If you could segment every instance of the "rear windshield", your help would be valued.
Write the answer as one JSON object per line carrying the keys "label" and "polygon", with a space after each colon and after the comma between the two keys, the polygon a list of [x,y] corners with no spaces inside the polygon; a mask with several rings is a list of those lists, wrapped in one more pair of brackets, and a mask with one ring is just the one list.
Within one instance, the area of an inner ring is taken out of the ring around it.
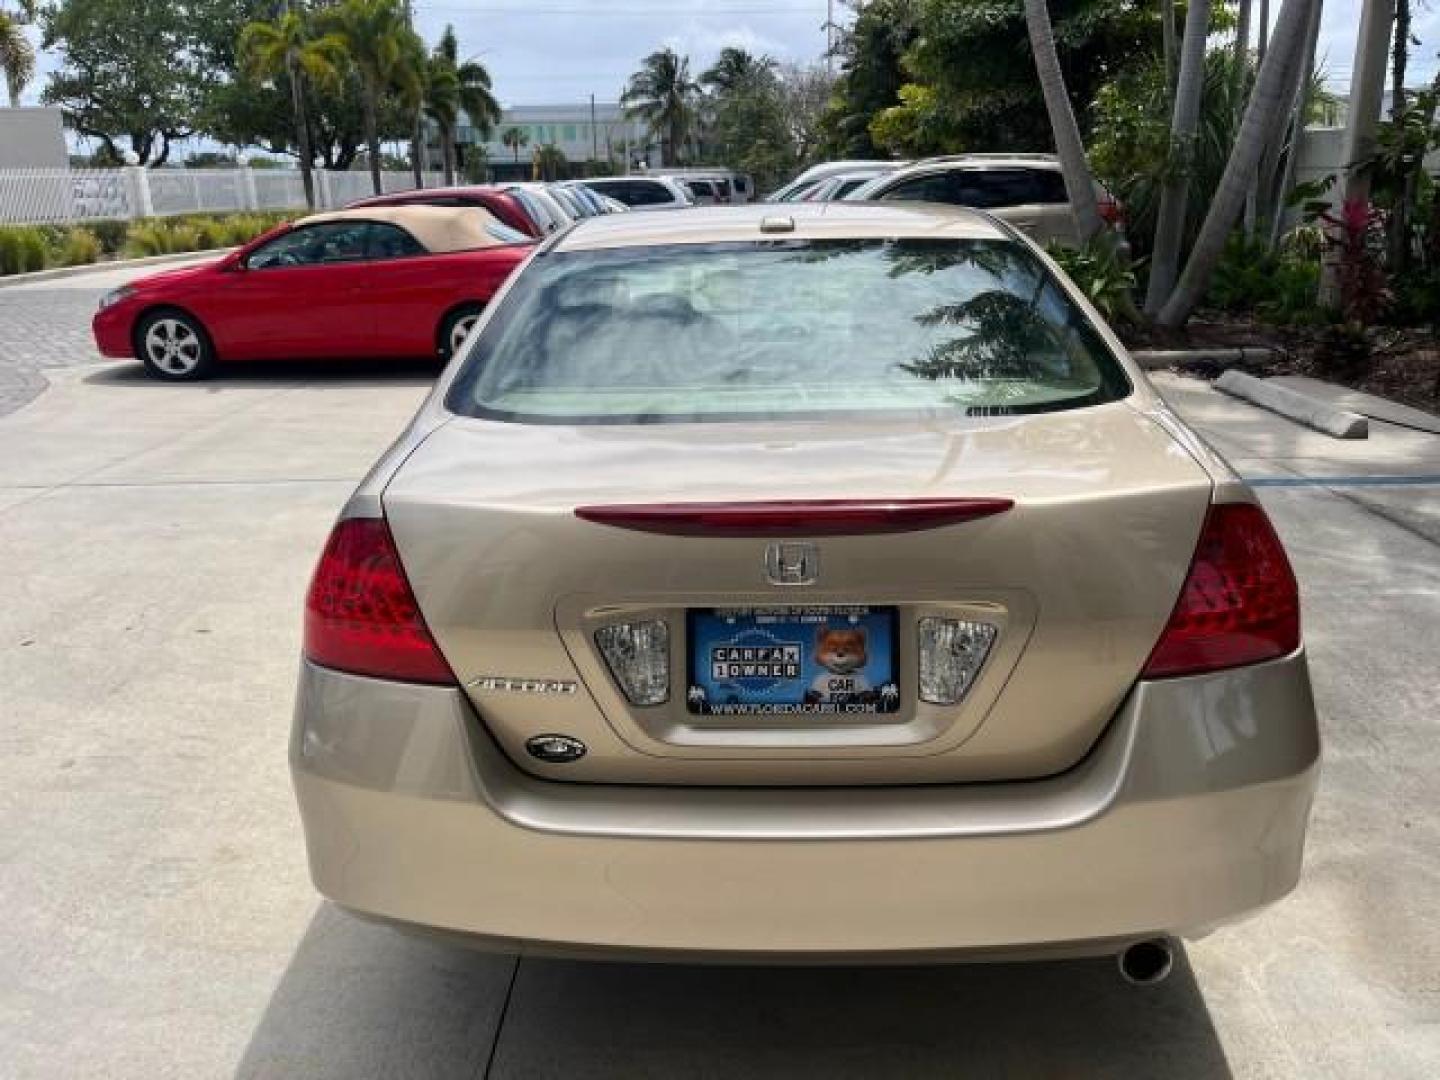
{"label": "rear windshield", "polygon": [[530,262],[471,348],[446,403],[454,413],[520,422],[576,424],[830,418],[848,415],[944,416],[1013,414],[1068,409],[1115,400],[1129,394],[1129,383],[1097,332],[1028,249],[1007,240],[840,240],[748,242],[545,253]]}

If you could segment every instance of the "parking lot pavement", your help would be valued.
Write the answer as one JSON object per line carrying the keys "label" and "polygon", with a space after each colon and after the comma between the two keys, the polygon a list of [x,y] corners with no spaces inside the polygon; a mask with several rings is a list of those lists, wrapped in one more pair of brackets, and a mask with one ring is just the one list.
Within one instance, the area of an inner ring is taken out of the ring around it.
{"label": "parking lot pavement", "polygon": [[[367,369],[266,369],[195,386],[152,383],[130,365],[49,366],[50,389],[0,422],[0,700],[0,902],[7,942],[0,954],[0,1077],[142,1077],[906,1076],[1429,1077],[1440,1075],[1440,733],[1434,641],[1440,610],[1434,487],[1273,486],[1260,489],[1293,555],[1305,594],[1307,635],[1326,737],[1326,761],[1303,882],[1295,896],[1258,918],[1190,945],[1174,977],[1150,991],[1124,986],[1109,962],[935,968],[825,969],[708,968],[576,963],[475,954],[404,938],[320,904],[309,885],[284,761],[304,583],[336,509],[425,392],[428,374]],[[1285,422],[1187,381],[1160,379],[1171,400],[1250,475],[1280,479],[1440,473],[1439,440],[1420,442],[1383,427],[1350,460]]]}
{"label": "parking lot pavement", "polygon": [[0,286],[0,418],[32,400],[47,386],[44,371],[100,361],[90,330],[90,320],[101,296],[108,290],[142,275],[199,263],[214,256],[201,255],[192,260],[182,260],[159,266],[102,270],[26,284],[7,283]]}

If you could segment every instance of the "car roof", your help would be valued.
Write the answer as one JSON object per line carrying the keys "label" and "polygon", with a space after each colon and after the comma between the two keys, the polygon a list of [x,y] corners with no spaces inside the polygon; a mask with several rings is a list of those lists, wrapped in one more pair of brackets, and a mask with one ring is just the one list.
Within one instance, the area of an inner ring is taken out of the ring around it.
{"label": "car roof", "polygon": [[307,216],[294,223],[298,226],[331,221],[364,220],[387,222],[407,229],[428,251],[438,253],[501,246],[508,242],[491,233],[487,226],[495,221],[488,211],[477,207],[440,207],[424,205],[383,205],[328,212]]}
{"label": "car roof", "polygon": [[651,182],[664,184],[668,181],[672,182],[677,178],[666,174],[636,174],[628,176],[605,176],[587,178],[579,182],[588,184],[599,181],[613,182],[618,181],[634,181]]}
{"label": "car roof", "polygon": [[915,161],[886,175],[893,177],[931,171],[940,171],[954,169],[993,169],[1038,168],[1055,171],[1060,169],[1058,157],[1046,154],[962,154],[936,157]]}
{"label": "car roof", "polygon": [[[687,209],[673,214],[627,214],[590,218],[560,236],[553,249],[563,251],[752,240],[860,239],[881,238],[1010,239],[1012,234],[991,215],[964,207],[915,203],[873,203],[754,204]],[[762,230],[761,224],[768,219],[791,219],[794,229]]]}

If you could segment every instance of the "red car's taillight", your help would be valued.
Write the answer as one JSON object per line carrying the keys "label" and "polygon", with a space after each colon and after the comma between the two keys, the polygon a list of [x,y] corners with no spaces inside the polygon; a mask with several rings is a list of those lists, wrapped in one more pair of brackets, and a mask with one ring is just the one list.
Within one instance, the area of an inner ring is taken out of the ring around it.
{"label": "red car's taillight", "polygon": [[333,530],[312,580],[306,603],[304,643],[305,656],[317,664],[356,674],[405,681],[452,684],[456,681],[426,626],[399,559],[390,531],[384,519],[354,518],[340,521]]}
{"label": "red car's taillight", "polygon": [[1246,665],[1289,655],[1300,645],[1299,599],[1296,582],[1285,552],[1266,515],[1257,505],[1239,503],[1214,505],[1210,508],[1179,600],[1140,677],[1150,679],[1189,675]]}
{"label": "red car's taillight", "polygon": [[1098,200],[1098,211],[1103,221],[1109,226],[1116,227],[1123,225],[1125,221],[1125,214],[1123,206],[1110,195],[1102,195]]}

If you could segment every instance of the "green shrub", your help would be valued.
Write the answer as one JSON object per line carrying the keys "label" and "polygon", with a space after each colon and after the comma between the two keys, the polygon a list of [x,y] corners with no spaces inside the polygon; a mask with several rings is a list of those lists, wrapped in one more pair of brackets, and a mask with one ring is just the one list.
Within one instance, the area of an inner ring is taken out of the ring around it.
{"label": "green shrub", "polygon": [[43,270],[46,264],[47,249],[44,232],[38,228],[30,226],[0,226],[0,274],[12,274]]}
{"label": "green shrub", "polygon": [[1123,259],[1112,244],[1103,239],[1078,248],[1055,244],[1047,251],[1105,318],[1112,323],[1132,320],[1135,312],[1133,291],[1136,285],[1136,277],[1132,266]]}
{"label": "green shrub", "polygon": [[129,221],[114,219],[99,219],[85,222],[85,227],[95,235],[100,243],[102,252],[107,255],[117,255],[125,246],[130,225]]}
{"label": "green shrub", "polygon": [[1320,274],[1320,255],[1310,231],[1298,230],[1281,244],[1278,252],[1271,253],[1265,244],[1248,240],[1240,233],[1232,234],[1211,278],[1206,300],[1207,305],[1233,314],[1250,314],[1266,321],[1282,325],[1319,324],[1327,321],[1327,316],[1318,306],[1317,299]]}
{"label": "green shrub", "polygon": [[102,245],[95,233],[85,227],[70,227],[64,234],[58,246],[54,249],[57,261],[63,266],[75,266],[86,265],[96,262],[102,254]]}

